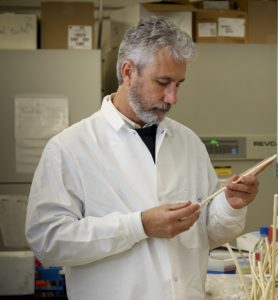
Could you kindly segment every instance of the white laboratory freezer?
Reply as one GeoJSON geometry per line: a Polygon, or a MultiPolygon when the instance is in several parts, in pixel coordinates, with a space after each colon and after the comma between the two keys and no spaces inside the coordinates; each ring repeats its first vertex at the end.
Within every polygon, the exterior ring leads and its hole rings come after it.
{"type": "MultiPolygon", "coordinates": [[[[92,114],[100,108],[102,98],[101,85],[101,50],[50,50],[0,50],[0,139],[1,143],[0,152],[0,195],[28,195],[33,175],[33,173],[20,173],[16,172],[15,148],[15,98],[21,95],[26,95],[32,97],[50,97],[54,95],[60,95],[68,98],[69,120],[70,125],[92,114]]],[[[0,250],[3,249],[3,242],[0,237],[0,250]]]]}
{"type": "Polygon", "coordinates": [[[0,82],[1,86],[0,91],[0,138],[1,142],[0,153],[0,194],[3,193],[2,189],[4,185],[30,183],[33,173],[25,174],[15,172],[15,145],[14,122],[15,97],[19,95],[40,96],[60,95],[68,98],[69,106],[69,120],[70,124],[74,123],[83,118],[88,116],[99,109],[101,101],[101,54],[100,50],[0,50],[0,82]]]}

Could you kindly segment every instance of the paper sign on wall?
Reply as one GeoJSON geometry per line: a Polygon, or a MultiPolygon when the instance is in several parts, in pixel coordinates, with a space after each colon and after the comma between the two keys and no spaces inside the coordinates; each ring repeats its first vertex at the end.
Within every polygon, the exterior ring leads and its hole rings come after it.
{"type": "Polygon", "coordinates": [[[214,22],[202,22],[198,23],[198,36],[201,37],[216,37],[217,35],[217,24],[214,22]]]}
{"type": "Polygon", "coordinates": [[[68,48],[71,49],[92,49],[92,26],[75,26],[71,25],[69,26],[68,27],[68,48]]]}
{"type": "Polygon", "coordinates": [[[219,18],[218,21],[218,34],[219,36],[230,37],[242,37],[242,39],[245,35],[245,19],[239,18],[219,18]]]}
{"type": "Polygon", "coordinates": [[[16,156],[16,173],[33,173],[38,163],[43,149],[46,143],[50,138],[58,133],[68,126],[68,101],[67,97],[60,96],[58,97],[35,97],[17,96],[15,99],[15,134],[16,156]]]}

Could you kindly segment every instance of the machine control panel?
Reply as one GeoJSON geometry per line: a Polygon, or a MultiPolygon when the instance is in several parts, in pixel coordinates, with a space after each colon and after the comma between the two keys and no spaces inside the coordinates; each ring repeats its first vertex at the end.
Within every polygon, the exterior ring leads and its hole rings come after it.
{"type": "Polygon", "coordinates": [[[202,137],[201,139],[205,145],[209,155],[210,155],[211,159],[222,159],[220,160],[227,159],[242,159],[246,158],[246,138],[244,137],[202,137]]]}
{"type": "Polygon", "coordinates": [[[233,136],[209,136],[201,137],[201,139],[205,145],[209,155],[212,160],[240,160],[245,159],[252,160],[263,159],[276,153],[277,149],[277,143],[275,135],[248,135],[246,136],[235,137],[233,136]]]}

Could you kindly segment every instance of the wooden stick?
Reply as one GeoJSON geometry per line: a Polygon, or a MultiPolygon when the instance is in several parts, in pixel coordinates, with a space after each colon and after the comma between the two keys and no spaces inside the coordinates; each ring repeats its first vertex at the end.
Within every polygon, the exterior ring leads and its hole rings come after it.
{"type": "Polygon", "coordinates": [[[267,272],[267,267],[268,269],[268,273],[269,271],[271,259],[271,250],[268,242],[267,237],[263,238],[265,239],[265,243],[264,244],[266,248],[265,250],[265,254],[263,264],[263,271],[264,273],[267,272]]]}
{"type": "MultiPolygon", "coordinates": [[[[247,170],[240,174],[240,177],[233,183],[239,183],[242,179],[243,176],[251,175],[257,175],[261,172],[269,165],[274,161],[277,156],[277,154],[272,155],[274,156],[268,157],[266,158],[251,168],[247,170]]],[[[211,195],[206,198],[200,203],[200,207],[202,208],[204,206],[209,202],[215,197],[226,189],[226,187],[224,186],[211,195]]]]}
{"type": "Polygon", "coordinates": [[[242,250],[240,249],[238,249],[240,255],[245,265],[248,266],[249,264],[247,260],[243,254],[242,250]]]}
{"type": "Polygon", "coordinates": [[[200,208],[201,208],[207,204],[209,202],[215,197],[226,189],[226,187],[222,187],[222,188],[216,191],[216,192],[209,196],[200,203],[200,208]]]}
{"type": "Polygon", "coordinates": [[[257,277],[255,270],[255,253],[253,252],[249,252],[249,259],[250,267],[252,282],[251,296],[251,299],[257,300],[257,280],[259,280],[255,277],[257,277]]]}
{"type": "Polygon", "coordinates": [[[258,261],[259,278],[260,280],[262,292],[263,298],[264,299],[266,300],[265,296],[266,292],[265,282],[264,277],[264,275],[262,271],[262,265],[261,261],[258,261]]]}
{"type": "MultiPolygon", "coordinates": [[[[268,299],[268,295],[270,290],[271,285],[272,287],[272,282],[271,277],[267,283],[265,295],[265,299],[268,299]]],[[[275,294],[273,294],[272,299],[275,300],[275,294]]]]}
{"type": "MultiPolygon", "coordinates": [[[[260,173],[269,165],[277,158],[277,154],[275,154],[271,156],[264,159],[260,162],[251,168],[245,171],[240,175],[241,177],[244,176],[252,174],[254,175],[258,175],[260,173]]],[[[240,181],[240,177],[239,179],[235,182],[239,182],[240,181]]]]}
{"type": "Polygon", "coordinates": [[[246,282],[244,278],[242,270],[238,262],[237,258],[236,258],[232,249],[229,243],[225,244],[236,266],[241,282],[243,286],[246,297],[249,300],[251,300],[248,289],[246,282]]]}

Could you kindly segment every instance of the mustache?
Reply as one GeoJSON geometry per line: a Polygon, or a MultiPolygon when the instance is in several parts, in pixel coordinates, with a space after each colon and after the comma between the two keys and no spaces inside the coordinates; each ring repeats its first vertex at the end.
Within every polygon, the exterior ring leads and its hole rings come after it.
{"type": "Polygon", "coordinates": [[[170,110],[171,106],[169,103],[160,103],[158,104],[154,104],[151,106],[151,110],[161,110],[167,112],[170,110]]]}

